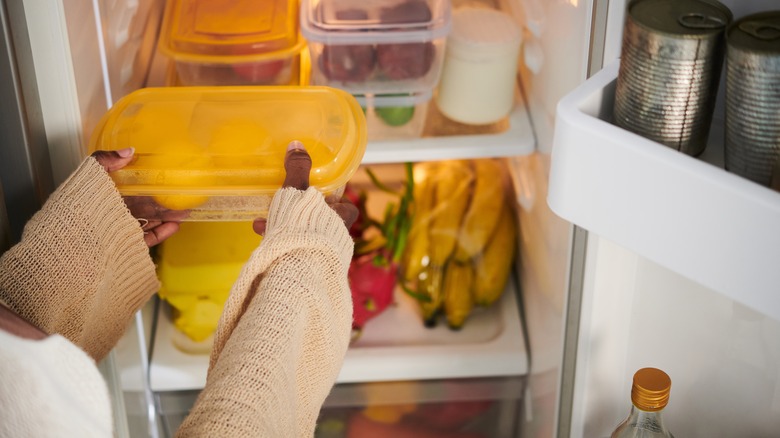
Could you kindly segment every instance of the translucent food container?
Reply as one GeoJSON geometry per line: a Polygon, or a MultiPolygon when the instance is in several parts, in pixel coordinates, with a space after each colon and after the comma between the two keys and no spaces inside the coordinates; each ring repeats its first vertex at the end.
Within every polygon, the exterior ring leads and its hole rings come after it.
{"type": "Polygon", "coordinates": [[[376,141],[421,138],[425,126],[428,104],[432,97],[432,92],[411,95],[406,95],[355,96],[365,113],[369,141],[376,141]]]}
{"type": "Polygon", "coordinates": [[[300,54],[306,43],[299,35],[298,14],[298,2],[294,0],[169,0],[165,12],[159,43],[160,50],[174,60],[179,80],[182,85],[297,85],[300,77],[300,54]]]}
{"type": "Polygon", "coordinates": [[[357,101],[345,91],[324,87],[169,87],[141,89],[121,99],[104,116],[90,139],[90,151],[135,148],[135,157],[128,166],[111,174],[131,210],[142,211],[144,219],[175,219],[197,221],[243,221],[265,216],[272,197],[284,180],[285,174],[283,163],[288,143],[293,140],[300,140],[311,154],[313,165],[309,183],[325,194],[341,194],[346,183],[357,169],[365,152],[366,138],[365,118],[357,101]]]}
{"type": "Polygon", "coordinates": [[[311,84],[337,87],[355,94],[371,94],[418,93],[432,91],[438,82],[443,58],[446,36],[450,28],[450,2],[446,0],[381,0],[369,2],[361,0],[303,0],[301,7],[301,32],[308,42],[311,54],[311,84]]]}

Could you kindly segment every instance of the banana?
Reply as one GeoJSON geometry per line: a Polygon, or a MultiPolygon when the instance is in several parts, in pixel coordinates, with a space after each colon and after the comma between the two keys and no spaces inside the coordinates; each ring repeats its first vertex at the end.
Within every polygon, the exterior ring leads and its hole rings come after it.
{"type": "Polygon", "coordinates": [[[429,246],[430,241],[429,234],[429,226],[431,219],[431,211],[434,205],[434,186],[431,182],[435,177],[436,168],[434,163],[423,163],[415,166],[415,175],[414,200],[412,224],[407,241],[407,245],[402,263],[403,277],[407,282],[412,283],[417,280],[424,267],[430,263],[429,246]]]}
{"type": "Polygon", "coordinates": [[[468,317],[472,310],[474,305],[473,289],[474,271],[471,263],[463,264],[453,261],[451,261],[447,266],[444,278],[443,291],[444,289],[444,308],[447,321],[450,328],[455,329],[460,329],[468,317]]]}
{"type": "Polygon", "coordinates": [[[431,264],[443,267],[454,250],[458,236],[463,216],[469,204],[474,176],[473,172],[467,161],[446,161],[441,163],[435,182],[435,195],[436,203],[430,229],[431,249],[431,264]]]}
{"type": "Polygon", "coordinates": [[[437,317],[443,302],[443,268],[436,266],[429,266],[424,268],[420,275],[419,286],[419,292],[430,299],[430,302],[420,301],[424,324],[429,327],[433,327],[436,323],[436,317],[437,317]]]}
{"type": "Polygon", "coordinates": [[[455,260],[464,264],[483,250],[498,223],[504,205],[502,167],[499,161],[491,159],[473,161],[476,177],[473,193],[469,207],[465,214],[459,233],[455,255],[455,260]]]}
{"type": "Polygon", "coordinates": [[[474,292],[476,304],[483,306],[488,306],[497,300],[502,293],[514,260],[517,244],[517,229],[512,207],[507,206],[503,210],[496,228],[482,254],[474,260],[475,272],[475,279],[474,292]]]}

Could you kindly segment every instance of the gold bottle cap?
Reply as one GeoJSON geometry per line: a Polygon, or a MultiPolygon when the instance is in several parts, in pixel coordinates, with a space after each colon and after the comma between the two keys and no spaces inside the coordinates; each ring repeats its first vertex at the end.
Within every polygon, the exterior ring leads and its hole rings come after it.
{"type": "Polygon", "coordinates": [[[644,368],[637,371],[634,376],[631,395],[632,403],[639,409],[646,411],[658,411],[664,408],[668,403],[671,385],[671,379],[666,373],[659,369],[653,368],[644,368]]]}

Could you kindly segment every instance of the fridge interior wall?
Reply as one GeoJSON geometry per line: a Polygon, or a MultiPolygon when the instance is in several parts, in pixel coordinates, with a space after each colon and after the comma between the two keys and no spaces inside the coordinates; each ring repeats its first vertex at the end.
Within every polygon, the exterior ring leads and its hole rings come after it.
{"type": "Polygon", "coordinates": [[[668,372],[673,382],[668,408],[664,411],[668,426],[676,436],[773,436],[780,425],[780,322],[671,271],[607,240],[591,235],[589,239],[585,285],[583,300],[571,436],[607,436],[629,412],[632,374],[639,368],[656,367],[668,372]]]}

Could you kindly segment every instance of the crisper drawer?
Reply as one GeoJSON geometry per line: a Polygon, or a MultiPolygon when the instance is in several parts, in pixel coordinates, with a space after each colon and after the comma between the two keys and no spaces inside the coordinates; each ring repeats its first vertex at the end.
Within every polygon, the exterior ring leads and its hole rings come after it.
{"type": "MultiPolygon", "coordinates": [[[[439,438],[478,438],[516,436],[525,387],[525,377],[496,377],[490,378],[343,384],[336,385],[324,403],[315,433],[316,438],[422,437],[439,438]]],[[[195,402],[199,391],[185,391],[161,392],[155,395],[163,435],[169,437],[174,435],[195,402]]]]}
{"type": "Polygon", "coordinates": [[[780,282],[780,271],[776,265],[780,257],[780,193],[724,170],[723,115],[715,113],[707,146],[701,157],[692,157],[622,129],[612,123],[614,95],[619,61],[597,73],[558,103],[549,185],[548,202],[553,212],[573,223],[612,241],[650,260],[776,319],[780,318],[780,308],[777,304],[777,286],[780,282]]]}

